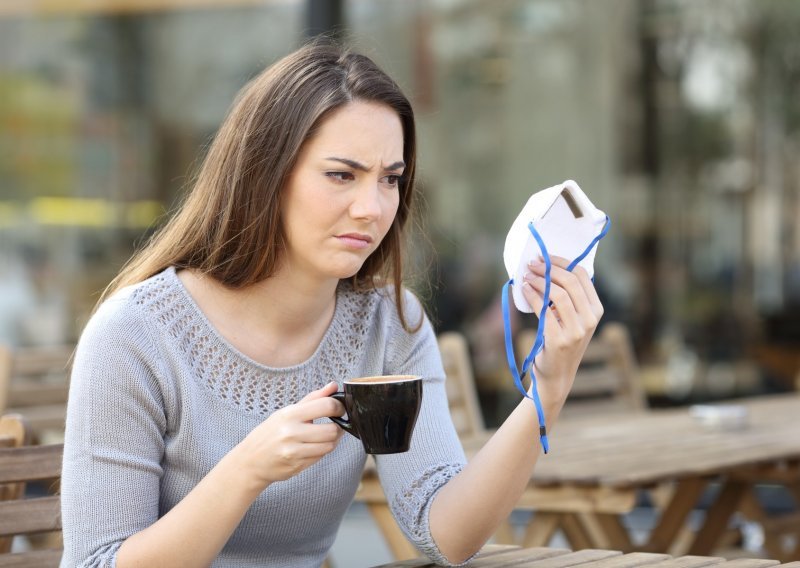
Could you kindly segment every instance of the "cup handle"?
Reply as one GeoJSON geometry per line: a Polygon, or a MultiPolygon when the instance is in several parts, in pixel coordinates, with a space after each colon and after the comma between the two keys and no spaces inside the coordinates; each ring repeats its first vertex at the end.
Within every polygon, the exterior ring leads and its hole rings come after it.
{"type": "MultiPolygon", "coordinates": [[[[342,418],[341,417],[331,416],[330,419],[332,421],[344,430],[355,437],[360,439],[360,437],[355,429],[352,425],[350,421],[342,418]]],[[[334,399],[339,401],[344,404],[345,393],[340,391],[329,395],[334,399]]]]}

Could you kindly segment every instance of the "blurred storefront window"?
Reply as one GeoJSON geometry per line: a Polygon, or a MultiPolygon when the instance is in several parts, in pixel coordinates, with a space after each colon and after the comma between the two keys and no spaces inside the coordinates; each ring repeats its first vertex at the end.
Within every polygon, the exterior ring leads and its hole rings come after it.
{"type": "Polygon", "coordinates": [[[438,1],[398,3],[350,0],[349,13],[352,34],[405,82],[421,117],[421,175],[426,192],[427,227],[433,239],[438,279],[430,297],[439,328],[466,329],[470,333],[477,372],[487,385],[509,387],[497,297],[504,278],[501,251],[508,226],[531,193],[569,178],[578,180],[597,205],[609,213],[614,223],[597,259],[597,285],[607,306],[607,317],[629,325],[653,404],[670,404],[792,388],[800,372],[800,222],[800,171],[797,167],[800,63],[800,6],[789,1],[688,2],[677,0],[522,0],[503,2],[438,1]]]}
{"type": "Polygon", "coordinates": [[[21,2],[0,8],[0,282],[0,340],[16,344],[56,343],[75,340],[98,295],[134,248],[173,204],[190,179],[191,171],[241,85],[268,63],[297,46],[302,16],[301,2],[162,2],[92,2],[53,2],[43,14],[29,13],[21,2]]]}

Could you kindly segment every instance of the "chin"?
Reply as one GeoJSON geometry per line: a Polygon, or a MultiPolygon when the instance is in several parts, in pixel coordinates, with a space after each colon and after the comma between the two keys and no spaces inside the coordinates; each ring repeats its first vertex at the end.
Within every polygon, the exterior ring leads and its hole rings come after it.
{"type": "Polygon", "coordinates": [[[358,268],[341,272],[338,278],[341,280],[345,279],[349,279],[355,276],[359,271],[361,267],[358,267],[358,268]]]}
{"type": "Polygon", "coordinates": [[[349,279],[356,275],[359,271],[363,265],[363,263],[357,265],[343,266],[332,267],[325,271],[325,274],[331,277],[341,280],[345,279],[349,279]]]}
{"type": "Polygon", "coordinates": [[[328,275],[340,279],[348,279],[353,277],[360,271],[364,264],[366,258],[351,258],[340,259],[339,257],[338,262],[331,263],[324,272],[328,275]]]}

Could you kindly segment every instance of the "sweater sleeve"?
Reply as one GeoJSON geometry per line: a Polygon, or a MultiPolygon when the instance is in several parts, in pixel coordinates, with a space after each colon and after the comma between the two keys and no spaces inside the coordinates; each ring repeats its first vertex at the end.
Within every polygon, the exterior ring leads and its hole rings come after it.
{"type": "Polygon", "coordinates": [[[140,316],[134,302],[124,296],[108,299],[90,321],[80,339],[73,366],[67,412],[62,480],[62,511],[64,546],[63,567],[114,567],[118,549],[125,539],[155,522],[159,514],[159,489],[166,423],[164,401],[158,379],[156,351],[148,335],[146,324],[140,316]]]}
{"type": "Polygon", "coordinates": [[[419,302],[411,293],[407,291],[405,301],[409,325],[413,325],[422,318],[422,327],[414,333],[404,330],[397,317],[390,318],[384,373],[390,374],[413,374],[423,376],[423,398],[420,413],[413,433],[410,451],[404,453],[375,456],[379,477],[393,514],[402,530],[413,544],[437,564],[452,566],[438,548],[431,535],[429,521],[429,512],[435,496],[448,481],[460,472],[467,461],[451,419],[445,387],[445,375],[434,331],[419,302]]]}

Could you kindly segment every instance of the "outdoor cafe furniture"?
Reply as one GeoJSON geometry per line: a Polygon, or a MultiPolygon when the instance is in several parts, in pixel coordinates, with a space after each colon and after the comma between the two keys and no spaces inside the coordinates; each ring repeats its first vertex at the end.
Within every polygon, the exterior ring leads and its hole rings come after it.
{"type": "Polygon", "coordinates": [[[56,485],[61,473],[63,445],[28,445],[30,432],[23,418],[17,415],[5,415],[0,418],[0,567],[11,566],[18,568],[53,568],[58,567],[62,553],[60,532],[61,528],[60,499],[57,493],[33,497],[26,494],[26,484],[32,482],[44,482],[48,488],[56,485]],[[46,543],[47,547],[23,552],[11,552],[12,538],[20,535],[45,537],[39,544],[46,543]]]}
{"type": "MultiPolygon", "coordinates": [[[[703,567],[716,568],[766,568],[770,567],[793,568],[800,568],[800,561],[783,564],[776,560],[741,558],[732,560],[716,557],[690,556],[673,557],[665,554],[635,552],[625,554],[619,551],[599,549],[587,549],[576,551],[553,548],[540,548],[496,547],[490,546],[468,565],[475,568],[534,568],[699,568],[703,567]]],[[[436,566],[426,559],[418,558],[384,564],[375,568],[432,568],[436,566]]]]}
{"type": "Polygon", "coordinates": [[[70,361],[75,346],[71,344],[37,347],[13,348],[0,344],[0,413],[12,413],[24,416],[28,430],[33,442],[42,443],[55,443],[63,441],[68,390],[70,361]]]}
{"type": "MultiPolygon", "coordinates": [[[[746,414],[742,424],[704,424],[691,415],[687,408],[575,418],[558,422],[551,433],[551,453],[540,457],[529,486],[517,504],[535,511],[525,529],[524,546],[546,546],[555,531],[561,528],[572,548],[605,548],[625,551],[670,552],[687,533],[683,529],[688,516],[712,483],[721,485],[698,530],[689,534],[688,547],[680,553],[709,556],[722,542],[732,516],[739,512],[768,526],[775,520],[769,519],[754,495],[755,484],[766,481],[784,486],[800,504],[800,394],[783,394],[734,401],[746,414]],[[620,517],[632,511],[641,492],[666,485],[675,487],[663,501],[657,523],[644,544],[634,545],[620,517]]],[[[359,491],[397,559],[414,557],[417,553],[409,546],[403,549],[400,542],[403,538],[391,516],[374,470],[367,470],[359,491]]],[[[767,533],[766,545],[768,556],[785,560],[799,560],[796,538],[793,549],[785,550],[776,546],[784,541],[767,533]]],[[[774,523],[790,533],[800,532],[796,513],[774,523]]],[[[475,438],[463,441],[468,455],[474,455],[486,440],[475,438]]],[[[498,536],[498,541],[510,541],[508,534],[498,536]]]]}

